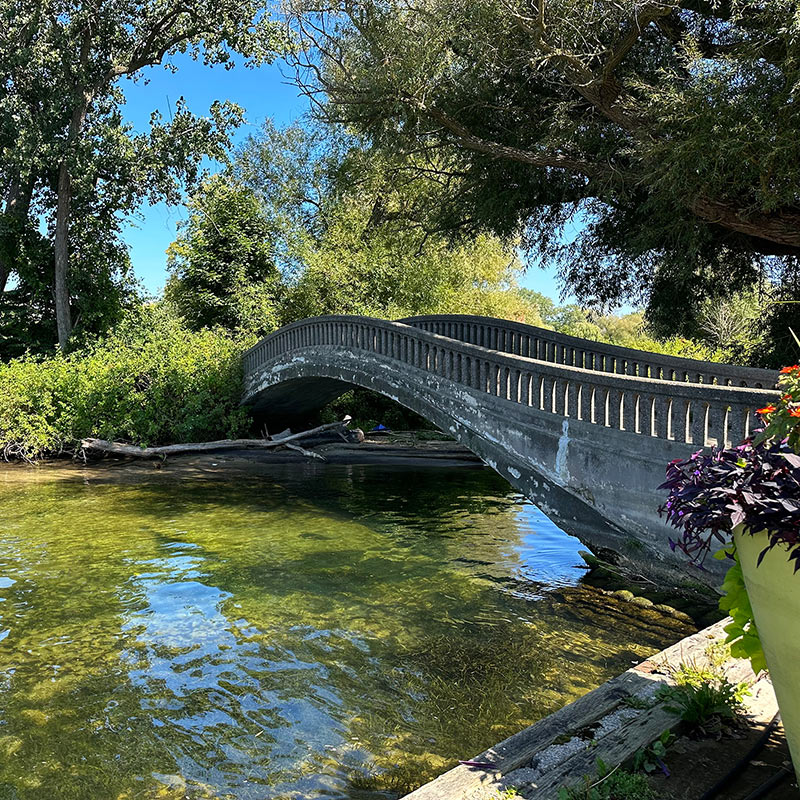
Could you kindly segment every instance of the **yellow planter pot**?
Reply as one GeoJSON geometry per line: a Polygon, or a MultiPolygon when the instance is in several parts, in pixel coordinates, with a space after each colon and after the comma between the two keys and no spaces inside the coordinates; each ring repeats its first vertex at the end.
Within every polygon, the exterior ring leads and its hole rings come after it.
{"type": "Polygon", "coordinates": [[[734,539],[742,569],[745,583],[781,714],[796,773],[800,780],[800,572],[793,574],[794,562],[788,560],[788,548],[781,546],[775,547],[766,554],[760,565],[756,566],[759,555],[768,543],[765,534],[743,534],[739,525],[734,531],[734,539]]]}

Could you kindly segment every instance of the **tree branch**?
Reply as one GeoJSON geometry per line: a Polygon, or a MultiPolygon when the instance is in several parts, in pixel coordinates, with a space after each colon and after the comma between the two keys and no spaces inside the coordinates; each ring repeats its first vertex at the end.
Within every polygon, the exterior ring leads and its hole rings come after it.
{"type": "Polygon", "coordinates": [[[695,199],[690,205],[692,212],[705,221],[754,238],[768,241],[800,252],[800,210],[790,209],[769,213],[749,212],[728,203],[702,196],[695,199]]]}
{"type": "Polygon", "coordinates": [[[585,161],[556,153],[536,152],[501,144],[475,135],[462,124],[435,106],[428,106],[416,97],[401,98],[405,102],[438,122],[446,129],[457,137],[461,146],[499,158],[508,159],[538,167],[566,169],[591,177],[596,176],[600,171],[597,167],[585,161]]]}

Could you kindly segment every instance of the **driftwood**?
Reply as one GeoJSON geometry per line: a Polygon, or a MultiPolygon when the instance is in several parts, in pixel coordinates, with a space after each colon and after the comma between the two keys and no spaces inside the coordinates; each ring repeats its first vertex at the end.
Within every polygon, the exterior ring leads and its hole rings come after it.
{"type": "Polygon", "coordinates": [[[81,446],[84,450],[93,450],[120,455],[146,459],[163,458],[169,455],[188,453],[207,452],[230,449],[273,449],[281,447],[296,449],[312,457],[322,457],[301,447],[290,447],[290,443],[308,440],[327,432],[341,432],[344,437],[349,419],[342,422],[329,423],[306,431],[292,434],[279,434],[280,438],[266,439],[246,439],[220,440],[208,442],[177,444],[144,448],[134,445],[91,438],[82,439],[81,446]]]}
{"type": "Polygon", "coordinates": [[[289,442],[285,444],[285,448],[299,452],[308,458],[317,459],[325,462],[328,460],[321,454],[305,448],[297,444],[289,442]]]}

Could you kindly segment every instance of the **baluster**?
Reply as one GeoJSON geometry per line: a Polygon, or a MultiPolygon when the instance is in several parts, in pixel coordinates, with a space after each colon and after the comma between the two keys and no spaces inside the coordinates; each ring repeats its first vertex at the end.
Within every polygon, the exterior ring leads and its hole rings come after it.
{"type": "Polygon", "coordinates": [[[546,409],[552,413],[557,413],[558,381],[556,378],[548,378],[546,382],[546,409]]]}
{"type": "Polygon", "coordinates": [[[669,399],[662,396],[656,396],[652,398],[651,407],[651,436],[666,439],[669,420],[669,399]]]}
{"type": "Polygon", "coordinates": [[[608,411],[608,426],[616,430],[622,429],[623,425],[623,418],[624,412],[623,408],[624,400],[624,394],[623,390],[614,388],[609,391],[609,396],[608,400],[609,404],[608,411]]]}
{"type": "Polygon", "coordinates": [[[485,360],[481,359],[478,363],[478,388],[481,392],[488,393],[489,391],[489,364],[485,360]]]}
{"type": "Polygon", "coordinates": [[[521,379],[521,393],[520,402],[527,406],[531,406],[531,395],[533,376],[528,372],[523,372],[521,379]]]}
{"type": "Polygon", "coordinates": [[[570,379],[567,389],[567,396],[565,404],[565,416],[581,419],[580,394],[581,385],[570,379]]]}
{"type": "Polygon", "coordinates": [[[692,443],[696,446],[703,447],[706,445],[707,421],[707,404],[699,400],[694,400],[691,402],[690,415],[690,426],[692,443]]]}
{"type": "Polygon", "coordinates": [[[725,446],[730,447],[736,446],[748,436],[749,432],[749,425],[750,409],[742,405],[732,405],[729,410],[727,417],[726,435],[725,446]]]}
{"type": "Polygon", "coordinates": [[[621,419],[621,428],[626,431],[634,433],[637,431],[637,401],[638,395],[632,391],[625,391],[623,397],[621,419]]]}
{"type": "Polygon", "coordinates": [[[675,399],[672,406],[673,422],[672,426],[673,438],[679,442],[691,442],[690,409],[690,404],[688,400],[682,399],[675,399]]]}
{"type": "Polygon", "coordinates": [[[706,441],[708,446],[715,446],[724,441],[727,412],[727,406],[716,403],[712,404],[709,403],[707,408],[706,423],[706,441]]]}

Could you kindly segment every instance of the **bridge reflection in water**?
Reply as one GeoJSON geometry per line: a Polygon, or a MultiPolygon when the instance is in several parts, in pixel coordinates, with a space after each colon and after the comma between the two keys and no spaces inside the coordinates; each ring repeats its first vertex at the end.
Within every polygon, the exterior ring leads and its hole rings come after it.
{"type": "Polygon", "coordinates": [[[246,352],[244,400],[259,415],[281,423],[301,420],[355,385],[373,390],[417,412],[475,452],[566,530],[594,547],[609,547],[656,573],[671,554],[666,545],[667,529],[656,513],[666,463],[703,447],[732,445],[747,437],[755,420],[754,411],[775,399],[775,372],[673,357],[593,342],[518,323],[489,318],[457,315],[436,315],[389,321],[353,316],[330,316],[307,319],[281,328],[246,352]]]}

